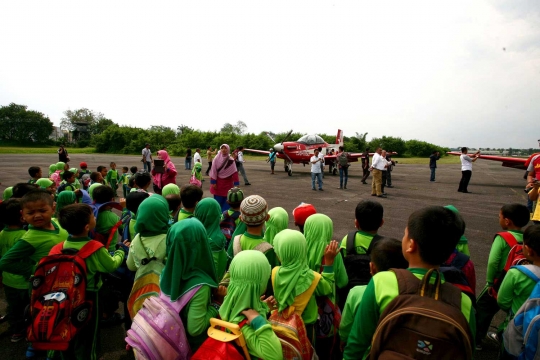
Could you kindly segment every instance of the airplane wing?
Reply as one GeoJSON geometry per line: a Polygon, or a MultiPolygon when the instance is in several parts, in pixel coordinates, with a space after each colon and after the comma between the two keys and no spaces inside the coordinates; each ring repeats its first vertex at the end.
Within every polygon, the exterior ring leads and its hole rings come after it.
{"type": "Polygon", "coordinates": [[[270,151],[259,150],[253,149],[244,149],[244,151],[245,151],[261,154],[265,155],[269,155],[270,153],[270,151]]]}
{"type": "MultiPolygon", "coordinates": [[[[480,154],[479,158],[481,159],[502,162],[502,166],[507,167],[518,169],[525,170],[530,160],[533,157],[539,154],[532,154],[529,158],[507,157],[502,156],[484,155],[480,154]]],[[[460,156],[462,154],[459,152],[447,152],[447,154],[456,156],[460,156]]]]}

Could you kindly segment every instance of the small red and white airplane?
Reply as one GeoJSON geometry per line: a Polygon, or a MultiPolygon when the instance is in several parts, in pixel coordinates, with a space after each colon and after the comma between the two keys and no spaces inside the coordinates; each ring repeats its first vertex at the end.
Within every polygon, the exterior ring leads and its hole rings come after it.
{"type": "MultiPolygon", "coordinates": [[[[329,173],[337,174],[337,154],[340,146],[343,146],[343,131],[339,129],[337,133],[335,144],[330,144],[325,141],[318,135],[305,135],[296,141],[286,141],[292,132],[292,129],[282,142],[274,145],[273,150],[277,152],[277,157],[284,160],[284,168],[288,175],[292,177],[292,164],[310,164],[310,159],[313,155],[315,149],[321,147],[325,160],[325,165],[329,165],[329,173]]],[[[358,159],[363,157],[361,153],[347,153],[348,162],[358,162],[358,159]]],[[[255,153],[269,155],[270,151],[251,149],[245,149],[243,150],[255,153]]]]}

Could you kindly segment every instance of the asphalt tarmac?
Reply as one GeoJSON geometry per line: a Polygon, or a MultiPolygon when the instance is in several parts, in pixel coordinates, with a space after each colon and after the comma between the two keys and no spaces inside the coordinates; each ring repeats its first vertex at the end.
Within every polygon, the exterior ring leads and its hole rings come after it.
{"type": "MultiPolygon", "coordinates": [[[[384,224],[378,233],[401,239],[409,216],[415,210],[431,205],[454,205],[465,219],[467,226],[465,235],[468,239],[472,260],[475,264],[478,294],[485,283],[486,267],[491,242],[495,233],[500,230],[498,215],[501,206],[508,203],[525,203],[523,171],[501,167],[499,163],[479,160],[473,164],[473,173],[468,194],[458,193],[457,189],[461,175],[459,164],[439,165],[434,183],[429,181],[430,171],[428,165],[397,165],[392,173],[393,188],[387,188],[388,199],[378,199],[384,207],[384,224]]],[[[339,190],[339,177],[325,173],[323,191],[311,191],[310,168],[294,164],[292,177],[285,174],[281,160],[276,165],[276,174],[271,176],[269,164],[263,161],[247,161],[244,166],[251,186],[245,186],[242,178],[241,185],[246,195],[259,194],[267,200],[269,208],[281,206],[289,213],[289,228],[295,229],[291,211],[302,202],[312,203],[319,212],[331,217],[334,224],[334,238],[339,241],[349,232],[354,230],[354,211],[357,203],[363,199],[377,199],[370,196],[372,186],[360,184],[361,174],[360,164],[354,163],[349,169],[348,190],[339,190]]],[[[30,166],[41,166],[45,175],[50,164],[59,160],[56,154],[46,155],[27,154],[15,155],[4,154],[0,159],[0,191],[20,181],[26,182],[29,178],[27,170],[30,166]]],[[[132,355],[125,351],[123,325],[100,330],[105,359],[133,359],[132,355]]],[[[111,161],[116,162],[118,170],[123,166],[141,166],[140,156],[132,156],[97,154],[73,154],[70,164],[76,167],[82,161],[87,162],[91,171],[100,165],[108,166],[111,161]]],[[[0,348],[5,359],[24,359],[26,342],[11,343],[7,331],[7,324],[1,324],[0,329],[0,348]]],[[[184,158],[172,157],[178,171],[177,184],[189,183],[190,171],[184,169],[184,158]]],[[[496,359],[496,345],[484,340],[484,350],[477,353],[475,359],[496,359]]],[[[0,314],[5,313],[6,304],[4,294],[0,290],[0,314]]],[[[208,179],[203,184],[204,196],[210,196],[208,179]]],[[[492,325],[502,321],[505,315],[500,311],[492,325]]],[[[203,159],[203,172],[208,167],[203,159]]]]}

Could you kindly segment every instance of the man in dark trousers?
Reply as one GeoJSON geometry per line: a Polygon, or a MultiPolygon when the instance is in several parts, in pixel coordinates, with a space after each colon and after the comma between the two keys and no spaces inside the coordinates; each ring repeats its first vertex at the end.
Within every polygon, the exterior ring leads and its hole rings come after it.
{"type": "Polygon", "coordinates": [[[386,154],[386,159],[388,163],[388,165],[386,177],[386,187],[391,188],[393,188],[391,174],[393,170],[393,168],[396,164],[396,162],[392,160],[391,156],[392,152],[393,151],[388,151],[386,154]]]}
{"type": "Polygon", "coordinates": [[[432,155],[430,155],[429,168],[430,166],[431,173],[430,180],[431,182],[435,182],[435,174],[437,166],[437,165],[436,161],[440,159],[440,153],[437,151],[433,151],[432,155]]]}
{"type": "Polygon", "coordinates": [[[363,184],[367,184],[367,182],[366,181],[369,176],[370,172],[369,171],[370,164],[369,166],[369,148],[366,148],[366,149],[362,154],[361,160],[362,164],[363,176],[361,181],[363,184]]]}

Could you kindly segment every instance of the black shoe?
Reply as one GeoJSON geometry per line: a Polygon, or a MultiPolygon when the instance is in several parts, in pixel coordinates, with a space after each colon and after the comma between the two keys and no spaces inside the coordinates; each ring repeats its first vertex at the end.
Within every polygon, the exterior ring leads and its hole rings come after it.
{"type": "Polygon", "coordinates": [[[311,189],[314,191],[316,191],[316,189],[314,188],[311,189]]]}
{"type": "Polygon", "coordinates": [[[367,184],[367,182],[362,182],[362,184],[367,184]]]}
{"type": "Polygon", "coordinates": [[[393,188],[393,186],[392,185],[388,185],[385,187],[389,188],[393,188]]]}
{"type": "Polygon", "coordinates": [[[346,185],[345,187],[344,185],[344,189],[347,189],[346,185]]]}
{"type": "Polygon", "coordinates": [[[324,191],[324,189],[320,188],[319,191],[324,191]]]}
{"type": "Polygon", "coordinates": [[[245,187],[246,186],[252,185],[249,183],[245,183],[245,187]]]}
{"type": "Polygon", "coordinates": [[[381,195],[377,195],[377,197],[382,198],[387,198],[387,195],[383,194],[381,195]]]}
{"type": "Polygon", "coordinates": [[[7,316],[5,315],[1,315],[0,318],[0,324],[1,324],[6,321],[7,321],[7,316]]]}
{"type": "Polygon", "coordinates": [[[375,194],[371,194],[371,196],[378,196],[375,194]]]}

